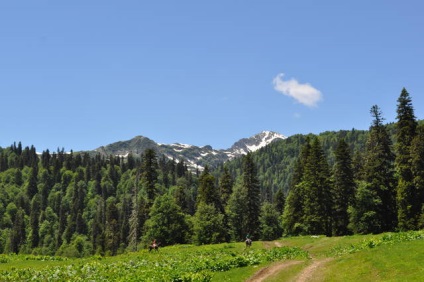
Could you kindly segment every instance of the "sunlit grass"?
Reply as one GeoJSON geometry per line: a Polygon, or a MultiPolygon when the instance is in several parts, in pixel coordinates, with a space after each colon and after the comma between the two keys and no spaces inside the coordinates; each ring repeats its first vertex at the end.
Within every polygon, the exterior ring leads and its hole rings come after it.
{"type": "Polygon", "coordinates": [[[128,253],[113,257],[96,256],[82,259],[70,259],[58,257],[23,255],[0,255],[0,273],[1,281],[124,281],[244,281],[264,267],[286,262],[286,266],[268,277],[266,281],[292,281],[311,264],[326,260],[313,274],[312,281],[421,281],[424,276],[424,231],[417,232],[388,233],[376,235],[359,235],[340,237],[308,236],[285,238],[270,242],[254,242],[252,248],[246,249],[243,243],[230,243],[200,246],[188,245],[178,245],[161,248],[159,252],[143,250],[128,253]],[[295,260],[297,264],[289,264],[295,260]]]}
{"type": "Polygon", "coordinates": [[[322,270],[322,275],[318,281],[423,281],[424,273],[424,267],[423,263],[424,259],[424,240],[416,240],[418,241],[404,242],[380,246],[376,248],[372,248],[346,255],[336,259],[322,270]]]}

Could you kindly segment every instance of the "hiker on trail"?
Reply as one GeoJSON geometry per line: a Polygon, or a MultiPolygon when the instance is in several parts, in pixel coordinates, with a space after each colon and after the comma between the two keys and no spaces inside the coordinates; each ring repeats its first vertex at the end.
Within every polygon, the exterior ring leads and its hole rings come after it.
{"type": "Polygon", "coordinates": [[[245,239],[246,247],[246,248],[250,247],[252,244],[252,240],[250,235],[249,232],[246,236],[246,241],[245,239]]]}

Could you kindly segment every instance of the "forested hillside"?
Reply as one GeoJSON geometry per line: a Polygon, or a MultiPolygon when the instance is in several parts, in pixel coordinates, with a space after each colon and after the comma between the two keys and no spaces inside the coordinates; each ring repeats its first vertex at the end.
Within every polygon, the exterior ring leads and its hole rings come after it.
{"type": "MultiPolygon", "coordinates": [[[[280,188],[287,194],[293,171],[294,165],[302,147],[308,138],[312,138],[314,134],[304,135],[298,134],[288,137],[287,139],[277,141],[263,148],[252,154],[258,171],[258,176],[262,192],[263,199],[272,200],[272,197],[280,188]]],[[[348,144],[353,155],[359,158],[364,150],[366,141],[368,135],[368,131],[351,129],[353,130],[330,131],[322,133],[318,135],[330,166],[333,166],[335,160],[334,151],[339,139],[345,139],[348,144]]],[[[236,177],[241,174],[241,167],[242,159],[241,158],[228,162],[225,165],[234,177],[236,177]]],[[[217,169],[216,175],[219,177],[223,167],[223,165],[217,169]]]]}
{"type": "Polygon", "coordinates": [[[204,244],[243,240],[247,235],[255,239],[271,240],[285,235],[314,234],[337,235],[375,233],[400,230],[416,230],[424,227],[423,205],[424,201],[424,125],[416,120],[409,94],[404,88],[397,103],[398,122],[385,126],[383,115],[377,105],[371,107],[370,129],[366,131],[352,130],[323,133],[319,135],[296,135],[271,144],[256,152],[216,167],[205,167],[204,171],[190,172],[183,160],[178,161],[169,159],[150,148],[138,155],[118,156],[91,155],[87,153],[43,152],[38,156],[34,147],[24,147],[19,143],[0,150],[0,253],[28,253],[79,257],[93,254],[113,255],[146,246],[155,238],[162,246],[185,243],[204,244]]]}

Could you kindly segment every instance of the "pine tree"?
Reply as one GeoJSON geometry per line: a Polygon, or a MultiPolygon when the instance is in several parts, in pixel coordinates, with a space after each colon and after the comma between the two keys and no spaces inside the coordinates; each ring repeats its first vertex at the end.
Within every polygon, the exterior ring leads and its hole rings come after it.
{"type": "Polygon", "coordinates": [[[417,229],[417,211],[413,204],[416,197],[416,190],[413,183],[413,176],[411,168],[411,144],[416,134],[417,123],[415,117],[411,99],[408,93],[404,87],[398,99],[396,131],[396,153],[395,164],[398,177],[397,190],[397,208],[398,226],[400,230],[404,230],[417,229]]]}
{"type": "Polygon", "coordinates": [[[38,167],[36,166],[31,167],[30,176],[27,184],[26,191],[27,194],[29,199],[31,200],[34,195],[38,192],[37,181],[38,183],[38,167]]]}
{"type": "Polygon", "coordinates": [[[280,219],[280,214],[274,205],[268,202],[264,202],[261,208],[261,212],[259,220],[260,222],[260,236],[261,240],[274,240],[281,237],[282,233],[282,229],[280,219]]]}
{"type": "Polygon", "coordinates": [[[332,193],[333,199],[333,235],[339,236],[346,235],[350,233],[348,228],[349,220],[348,207],[352,205],[354,201],[355,189],[355,183],[353,174],[351,154],[348,146],[344,139],[340,139],[336,149],[335,150],[335,163],[333,171],[333,189],[332,193]]]}
{"type": "Polygon", "coordinates": [[[106,215],[105,238],[105,248],[106,252],[110,252],[111,255],[115,255],[119,247],[120,242],[119,221],[119,214],[118,209],[116,206],[116,199],[112,197],[107,199],[106,208],[106,215]]]}
{"type": "Polygon", "coordinates": [[[415,196],[414,200],[411,205],[412,214],[414,217],[413,221],[417,222],[417,227],[421,229],[424,228],[424,124],[422,124],[417,127],[417,133],[411,144],[411,169],[413,177],[413,182],[415,189],[415,196]]]}
{"type": "Polygon", "coordinates": [[[234,187],[233,192],[230,197],[226,209],[226,215],[227,213],[230,229],[232,239],[238,241],[244,239],[248,230],[246,229],[247,221],[247,200],[246,200],[248,196],[247,191],[243,188],[241,179],[240,177],[236,179],[234,187]]]}
{"type": "Polygon", "coordinates": [[[176,188],[174,194],[175,201],[177,205],[181,208],[183,212],[188,214],[190,213],[189,202],[189,197],[188,192],[189,188],[189,184],[186,178],[182,177],[177,180],[177,183],[176,188]]]}
{"type": "Polygon", "coordinates": [[[41,202],[39,194],[36,194],[33,198],[31,202],[30,224],[31,226],[31,240],[30,244],[32,249],[33,248],[38,247],[39,243],[39,218],[41,211],[41,202]]]}
{"type": "Polygon", "coordinates": [[[396,209],[394,181],[394,156],[391,147],[392,145],[391,140],[383,123],[382,113],[376,104],[371,109],[371,114],[374,118],[370,128],[366,146],[364,169],[364,179],[367,184],[366,186],[373,191],[369,195],[375,195],[374,203],[378,203],[374,214],[375,218],[371,220],[375,223],[376,229],[367,231],[374,233],[389,231],[393,231],[396,226],[396,209]]]}
{"type": "Polygon", "coordinates": [[[158,165],[156,153],[153,149],[147,149],[144,154],[143,158],[142,173],[142,179],[144,186],[146,190],[147,198],[150,207],[153,203],[157,194],[156,185],[158,178],[158,165]]]}
{"type": "Polygon", "coordinates": [[[194,243],[199,245],[204,244],[212,244],[217,243],[224,242],[226,237],[226,232],[224,222],[224,216],[214,205],[201,202],[198,206],[195,214],[193,218],[193,237],[194,243]]]}
{"type": "Polygon", "coordinates": [[[310,153],[305,166],[304,173],[301,184],[304,188],[304,208],[303,223],[308,234],[324,234],[330,237],[331,233],[331,210],[332,204],[330,174],[329,167],[320,142],[317,136],[312,141],[310,153]]]}
{"type": "Polygon", "coordinates": [[[207,165],[199,178],[199,184],[197,200],[197,206],[201,203],[213,205],[217,210],[222,212],[223,210],[221,202],[221,197],[219,191],[215,186],[215,180],[214,176],[210,173],[207,165]]]}
{"type": "Polygon", "coordinates": [[[96,198],[96,210],[94,218],[92,222],[92,228],[91,240],[93,247],[94,250],[96,254],[103,254],[105,249],[105,202],[103,198],[97,195],[96,198]]]}
{"type": "Polygon", "coordinates": [[[137,173],[133,187],[132,196],[132,208],[131,215],[129,219],[129,231],[128,244],[129,248],[133,251],[137,251],[138,239],[140,234],[139,233],[139,211],[138,190],[138,185],[139,173],[137,173]]]}
{"type": "Polygon", "coordinates": [[[282,217],[282,222],[284,233],[288,235],[299,235],[305,233],[305,227],[303,223],[304,209],[304,193],[305,195],[304,187],[301,183],[303,177],[305,166],[311,152],[310,138],[308,137],[305,141],[298,158],[295,164],[293,175],[290,185],[288,195],[286,199],[284,210],[282,217]]]}
{"type": "Polygon", "coordinates": [[[233,180],[231,175],[227,167],[224,167],[224,169],[223,173],[220,178],[219,183],[220,192],[221,196],[222,203],[224,207],[227,205],[229,199],[232,192],[233,184],[233,180]]]}
{"type": "Polygon", "coordinates": [[[252,154],[249,152],[243,159],[243,165],[242,186],[245,191],[247,196],[246,203],[246,220],[247,220],[245,228],[246,234],[249,234],[256,238],[260,231],[260,224],[259,220],[261,203],[260,202],[260,189],[255,163],[254,165],[252,154]]]}
{"type": "Polygon", "coordinates": [[[283,213],[285,204],[285,196],[282,188],[278,189],[274,196],[273,203],[277,212],[281,215],[283,213]]]}
{"type": "Polygon", "coordinates": [[[10,239],[11,243],[10,245],[11,249],[10,251],[14,253],[18,253],[21,246],[25,241],[26,236],[25,225],[25,213],[23,209],[19,209],[16,214],[12,230],[10,235],[11,237],[10,239]]]}

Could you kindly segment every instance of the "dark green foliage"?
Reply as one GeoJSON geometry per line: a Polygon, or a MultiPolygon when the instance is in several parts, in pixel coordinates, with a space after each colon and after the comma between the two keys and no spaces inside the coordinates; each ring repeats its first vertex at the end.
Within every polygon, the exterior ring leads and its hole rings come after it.
{"type": "Polygon", "coordinates": [[[110,252],[111,256],[116,254],[119,247],[120,239],[119,218],[119,214],[118,209],[116,206],[116,199],[112,197],[107,199],[106,206],[106,214],[105,237],[105,251],[110,252]]]}
{"type": "Polygon", "coordinates": [[[381,219],[382,215],[380,213],[383,204],[381,199],[378,195],[377,192],[371,184],[364,182],[360,182],[355,195],[355,201],[353,206],[349,207],[350,221],[349,228],[355,233],[360,234],[377,233],[381,233],[383,223],[381,219]]]}
{"type": "Polygon", "coordinates": [[[411,144],[416,134],[417,123],[415,119],[414,112],[412,105],[412,100],[404,87],[398,99],[396,131],[396,157],[395,161],[398,178],[397,189],[397,207],[398,225],[399,229],[404,230],[417,229],[417,214],[419,211],[414,205],[415,198],[417,197],[415,188],[413,182],[413,177],[411,165],[411,144]]]}
{"type": "Polygon", "coordinates": [[[411,207],[413,218],[413,222],[417,222],[417,228],[424,229],[424,124],[420,124],[417,128],[417,133],[412,141],[411,146],[411,169],[413,177],[414,190],[415,197],[412,202],[411,207]]]}
{"type": "Polygon", "coordinates": [[[37,185],[38,171],[38,167],[34,166],[35,167],[32,167],[29,179],[26,190],[28,198],[31,199],[38,191],[37,185]]]}
{"type": "Polygon", "coordinates": [[[231,236],[233,240],[239,241],[244,239],[247,233],[247,227],[246,229],[247,221],[247,203],[246,199],[248,196],[246,189],[244,189],[241,183],[240,177],[236,182],[226,208],[226,213],[228,217],[230,228],[231,236]]]}
{"type": "Polygon", "coordinates": [[[230,197],[232,193],[234,182],[230,173],[227,167],[224,167],[224,170],[222,175],[219,181],[219,185],[221,197],[221,200],[224,207],[226,206],[230,197]]]}
{"type": "Polygon", "coordinates": [[[92,223],[91,234],[91,242],[94,250],[96,254],[103,254],[105,249],[105,213],[105,202],[103,198],[99,197],[95,198],[96,208],[94,216],[92,223]]]}
{"type": "Polygon", "coordinates": [[[261,212],[259,222],[260,220],[260,240],[274,240],[280,238],[282,235],[282,230],[280,217],[280,213],[276,209],[274,205],[266,201],[261,208],[261,212]]]}
{"type": "Polygon", "coordinates": [[[273,203],[277,212],[278,212],[281,216],[284,210],[285,202],[285,196],[282,188],[280,188],[275,194],[274,196],[273,203]]]}
{"type": "Polygon", "coordinates": [[[147,149],[144,154],[143,158],[142,175],[142,181],[145,188],[147,194],[147,198],[149,206],[153,203],[157,194],[156,187],[158,177],[157,168],[158,170],[158,165],[156,153],[153,149],[147,149]]]}
{"type": "Polygon", "coordinates": [[[219,190],[215,185],[215,179],[213,175],[209,173],[207,165],[199,178],[199,185],[197,199],[197,205],[200,205],[201,203],[210,204],[214,206],[218,210],[223,212],[223,209],[221,201],[221,196],[219,190]]]}
{"type": "Polygon", "coordinates": [[[333,170],[333,189],[332,193],[333,205],[332,215],[333,229],[333,235],[337,236],[346,235],[350,233],[348,228],[349,222],[348,207],[354,204],[355,184],[352,166],[352,162],[350,150],[344,139],[341,138],[335,151],[335,164],[333,170]]]}
{"type": "MultiPolygon", "coordinates": [[[[372,216],[373,218],[372,230],[367,231],[374,233],[388,231],[393,231],[396,226],[396,213],[394,167],[394,155],[391,149],[392,143],[384,125],[382,115],[379,107],[375,105],[371,109],[371,114],[374,118],[370,129],[370,133],[367,142],[366,147],[364,169],[364,178],[366,190],[370,190],[367,196],[375,198],[366,200],[375,204],[372,216]]],[[[360,208],[365,205],[359,202],[357,197],[354,207],[358,209],[353,213],[358,213],[358,218],[362,218],[369,212],[360,208]]],[[[358,230],[359,227],[353,227],[353,230],[358,230]]],[[[368,232],[363,229],[362,233],[368,232]]],[[[359,197],[361,201],[364,198],[359,197]]]]}
{"type": "Polygon", "coordinates": [[[256,168],[251,153],[249,153],[244,157],[243,164],[242,189],[246,190],[246,224],[245,228],[246,234],[250,234],[253,236],[257,236],[260,232],[259,228],[260,224],[259,220],[260,210],[260,189],[256,168]]]}
{"type": "Polygon", "coordinates": [[[154,238],[163,245],[182,244],[188,242],[189,230],[185,215],[182,212],[179,206],[175,202],[172,196],[168,194],[157,197],[151,209],[148,219],[145,224],[145,233],[142,240],[146,243],[150,243],[154,238]]]}
{"type": "Polygon", "coordinates": [[[24,243],[26,238],[25,223],[25,214],[23,209],[19,209],[16,214],[14,219],[13,226],[11,233],[10,244],[10,251],[14,253],[18,253],[22,244],[24,243]]]}
{"type": "Polygon", "coordinates": [[[210,244],[217,243],[225,241],[226,237],[226,230],[224,222],[224,216],[214,205],[201,202],[198,206],[195,214],[193,218],[193,239],[194,243],[199,245],[204,244],[210,244]]]}
{"type": "Polygon", "coordinates": [[[317,137],[312,140],[310,152],[306,162],[301,184],[304,188],[304,199],[303,210],[304,208],[303,223],[307,234],[320,234],[331,235],[331,211],[332,203],[331,192],[330,173],[327,161],[320,143],[317,137]]]}
{"type": "Polygon", "coordinates": [[[39,218],[41,211],[41,202],[40,197],[37,193],[33,198],[31,202],[30,227],[31,225],[31,240],[30,244],[32,249],[33,248],[38,247],[39,243],[39,218]]]}
{"type": "Polygon", "coordinates": [[[303,146],[299,157],[296,162],[294,171],[290,187],[286,201],[282,218],[282,223],[285,234],[290,235],[297,235],[305,233],[305,228],[303,224],[304,206],[304,197],[305,195],[304,186],[300,184],[302,180],[304,172],[304,167],[305,167],[311,151],[310,139],[307,138],[306,142],[303,146]]]}
{"type": "Polygon", "coordinates": [[[192,200],[190,196],[189,185],[189,181],[185,178],[179,178],[177,181],[176,190],[175,188],[174,197],[176,202],[180,207],[184,213],[190,214],[190,208],[192,200]]]}

